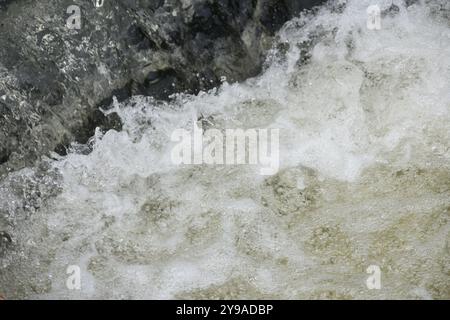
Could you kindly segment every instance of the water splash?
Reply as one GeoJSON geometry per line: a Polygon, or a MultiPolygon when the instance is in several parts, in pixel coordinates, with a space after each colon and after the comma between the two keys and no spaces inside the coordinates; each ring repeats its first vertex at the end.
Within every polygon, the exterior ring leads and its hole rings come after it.
{"type": "Polygon", "coordinates": [[[89,141],[93,151],[86,155],[75,151],[62,159],[49,161],[43,169],[27,170],[12,174],[3,183],[1,196],[7,224],[14,225],[14,242],[2,261],[0,285],[8,296],[42,298],[444,298],[450,298],[449,266],[450,158],[450,30],[448,1],[416,2],[408,7],[394,0],[397,10],[390,10],[392,1],[336,1],[287,23],[278,34],[262,75],[239,84],[224,83],[221,87],[195,96],[176,95],[171,103],[158,102],[148,97],[135,97],[124,103],[115,103],[110,112],[117,112],[123,121],[123,131],[99,132],[89,141]],[[174,166],[170,159],[170,134],[177,128],[192,128],[192,113],[201,114],[213,128],[280,128],[280,173],[264,178],[253,166],[174,166]],[[365,269],[372,264],[380,265],[383,275],[382,290],[367,290],[365,269]],[[81,266],[82,290],[72,292],[65,287],[67,265],[81,266]],[[368,30],[366,8],[375,3],[379,5],[383,13],[380,30],[368,30]]]}

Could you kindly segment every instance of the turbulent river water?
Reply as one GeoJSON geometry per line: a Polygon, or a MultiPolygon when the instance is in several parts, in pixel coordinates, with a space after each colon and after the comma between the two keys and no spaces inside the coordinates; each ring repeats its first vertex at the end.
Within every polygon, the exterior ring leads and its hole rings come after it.
{"type": "Polygon", "coordinates": [[[262,74],[242,83],[229,84],[225,80],[219,88],[193,96],[177,95],[172,102],[158,102],[149,97],[136,96],[123,103],[116,102],[107,112],[117,112],[124,123],[122,131],[98,132],[86,146],[74,145],[70,155],[44,161],[40,166],[9,174],[0,187],[0,201],[4,226],[12,226],[0,267],[0,292],[11,298],[257,298],[376,298],[450,298],[450,126],[450,6],[447,0],[418,2],[407,7],[401,1],[359,1],[332,2],[316,11],[291,20],[278,33],[262,74]],[[178,128],[193,128],[193,113],[209,128],[279,128],[280,171],[271,176],[260,175],[258,165],[175,165],[171,160],[171,133],[178,128]],[[367,28],[367,8],[374,3],[381,7],[381,29],[367,28]],[[367,267],[377,265],[381,272],[381,288],[370,290],[366,287],[367,267]],[[68,266],[79,266],[81,279],[81,290],[68,290],[68,266]]]}

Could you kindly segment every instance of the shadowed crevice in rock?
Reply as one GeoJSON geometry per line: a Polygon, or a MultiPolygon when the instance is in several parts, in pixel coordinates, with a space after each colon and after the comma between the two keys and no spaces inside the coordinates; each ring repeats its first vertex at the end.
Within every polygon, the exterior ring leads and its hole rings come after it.
{"type": "Polygon", "coordinates": [[[0,164],[2,164],[8,161],[9,158],[11,153],[9,152],[11,151],[5,150],[0,150],[0,164]]]}
{"type": "Polygon", "coordinates": [[[122,123],[118,115],[114,113],[106,115],[98,109],[94,109],[92,113],[89,114],[83,123],[74,134],[74,140],[72,140],[66,136],[61,139],[61,143],[56,146],[54,150],[58,154],[63,156],[67,154],[70,147],[71,143],[84,144],[88,143],[89,139],[93,136],[97,127],[103,134],[109,130],[113,130],[120,131],[122,128],[122,123]]]}

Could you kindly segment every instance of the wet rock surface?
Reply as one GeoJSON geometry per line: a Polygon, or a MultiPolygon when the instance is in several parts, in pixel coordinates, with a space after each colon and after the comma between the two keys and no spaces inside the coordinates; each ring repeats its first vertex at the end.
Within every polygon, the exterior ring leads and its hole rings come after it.
{"type": "Polygon", "coordinates": [[[95,1],[89,0],[16,1],[0,0],[0,175],[34,164],[41,156],[53,151],[64,155],[67,146],[72,142],[84,143],[93,134],[96,127],[120,129],[118,120],[102,114],[98,107],[108,108],[114,95],[120,101],[137,94],[150,95],[158,99],[167,99],[173,93],[186,91],[193,93],[213,87],[224,77],[229,81],[240,81],[260,72],[265,52],[270,46],[270,39],[281,25],[304,8],[309,8],[324,1],[226,0],[213,1],[203,0],[131,0],[103,1],[103,7],[95,7],[95,1]],[[65,24],[74,12],[66,9],[74,4],[80,7],[81,29],[69,29],[65,24]]]}

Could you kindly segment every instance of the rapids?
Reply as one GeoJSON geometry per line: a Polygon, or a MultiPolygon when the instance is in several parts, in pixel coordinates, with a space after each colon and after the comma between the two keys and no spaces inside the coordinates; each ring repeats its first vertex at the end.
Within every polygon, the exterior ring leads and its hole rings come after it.
{"type": "Polygon", "coordinates": [[[411,299],[450,298],[450,125],[450,4],[447,0],[419,1],[409,6],[400,1],[384,1],[350,0],[334,1],[290,21],[278,33],[261,75],[241,83],[228,83],[224,78],[221,87],[196,95],[176,94],[170,102],[157,101],[150,97],[136,96],[122,103],[115,102],[105,113],[117,112],[123,122],[123,131],[98,132],[86,145],[74,145],[67,156],[46,159],[41,166],[12,173],[0,184],[0,209],[7,214],[0,222],[11,227],[12,242],[0,262],[0,288],[8,298],[64,298],[137,299],[206,298],[361,299],[404,298],[411,299]],[[169,157],[174,144],[170,138],[173,130],[193,128],[192,114],[207,120],[203,124],[215,129],[239,128],[279,129],[280,170],[272,176],[261,176],[257,165],[174,165],[169,157]],[[382,10],[380,31],[367,29],[367,7],[377,3],[382,10]],[[381,290],[370,290],[366,287],[367,269],[372,264],[381,268],[381,290]],[[81,290],[69,290],[66,286],[69,265],[80,266],[81,290]]]}

